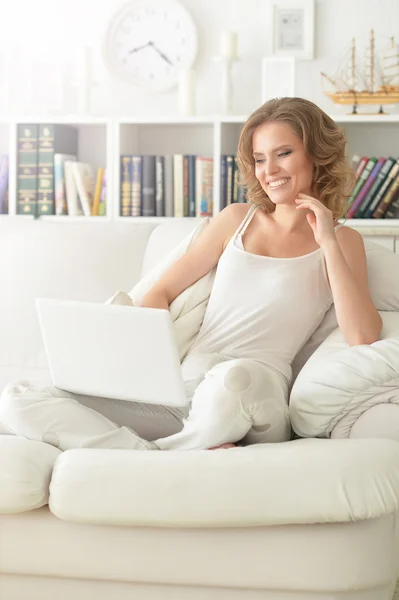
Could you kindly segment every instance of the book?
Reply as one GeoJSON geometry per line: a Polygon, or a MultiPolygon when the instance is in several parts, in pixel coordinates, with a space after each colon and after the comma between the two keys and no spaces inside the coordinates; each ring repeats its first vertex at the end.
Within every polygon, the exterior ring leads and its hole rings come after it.
{"type": "Polygon", "coordinates": [[[371,187],[365,196],[365,197],[355,215],[355,218],[362,218],[364,217],[368,207],[369,206],[383,184],[385,179],[392,167],[396,161],[393,157],[388,157],[378,173],[371,187]]]}
{"type": "Polygon", "coordinates": [[[37,124],[19,124],[17,128],[17,214],[22,215],[32,215],[37,218],[38,169],[38,142],[39,128],[37,124]]]}
{"type": "Polygon", "coordinates": [[[197,156],[196,159],[196,217],[213,216],[213,159],[205,157],[197,156]]]}
{"type": "Polygon", "coordinates": [[[141,184],[142,182],[141,194],[142,216],[149,217],[156,215],[156,193],[155,186],[156,182],[155,163],[155,156],[151,155],[142,155],[142,175],[141,184]]]}
{"type": "Polygon", "coordinates": [[[391,168],[384,181],[381,187],[365,212],[364,217],[367,218],[372,218],[373,213],[374,213],[383,199],[388,190],[396,176],[399,172],[399,162],[396,162],[391,168]]]}
{"type": "Polygon", "coordinates": [[[352,193],[348,201],[348,207],[350,208],[368,177],[375,165],[377,161],[377,157],[370,157],[366,165],[361,173],[352,193]]]}
{"type": "Polygon", "coordinates": [[[375,211],[372,216],[374,218],[379,218],[383,217],[386,211],[390,205],[396,198],[399,191],[399,174],[397,174],[390,187],[375,211]]]}
{"type": "Polygon", "coordinates": [[[356,166],[355,171],[355,175],[356,181],[358,180],[367,163],[369,159],[367,156],[364,156],[360,158],[358,163],[356,166]]]}
{"type": "Polygon", "coordinates": [[[98,211],[99,216],[106,216],[106,208],[107,186],[107,170],[105,167],[104,169],[102,181],[102,185],[100,197],[100,202],[99,206],[98,211]]]}
{"type": "Polygon", "coordinates": [[[189,156],[184,154],[183,159],[183,214],[185,217],[189,216],[189,156]]]}
{"type": "Polygon", "coordinates": [[[222,155],[220,159],[221,160],[220,165],[220,210],[224,209],[227,205],[227,155],[222,155]]]}
{"type": "Polygon", "coordinates": [[[94,195],[93,199],[92,216],[98,216],[99,214],[99,207],[102,187],[102,183],[104,171],[104,168],[101,167],[97,169],[97,172],[96,181],[94,195]]]}
{"type": "Polygon", "coordinates": [[[130,215],[134,217],[142,216],[142,177],[143,157],[140,155],[132,155],[131,158],[131,169],[130,174],[131,192],[130,215]]]}
{"type": "Polygon", "coordinates": [[[399,194],[392,202],[388,208],[384,216],[385,219],[398,219],[399,217],[399,194]]]}
{"type": "Polygon", "coordinates": [[[165,217],[174,217],[174,191],[173,168],[173,155],[165,155],[164,158],[164,181],[165,203],[165,217]]]}
{"type": "Polygon", "coordinates": [[[372,169],[370,173],[350,207],[347,213],[346,218],[354,218],[357,211],[360,207],[364,200],[368,192],[371,188],[373,184],[378,173],[382,167],[386,160],[385,157],[380,157],[372,169]]]}
{"type": "Polygon", "coordinates": [[[57,153],[54,156],[54,185],[55,207],[55,214],[60,216],[68,214],[68,210],[65,177],[65,169],[64,165],[65,161],[76,161],[77,157],[73,155],[57,153]]]}
{"type": "Polygon", "coordinates": [[[189,208],[188,217],[196,217],[196,190],[195,179],[196,165],[195,167],[196,159],[196,155],[189,155],[188,159],[189,179],[189,208]]]}
{"type": "Polygon", "coordinates": [[[8,194],[9,172],[9,155],[3,155],[0,160],[0,214],[8,214],[8,194]]]}
{"type": "Polygon", "coordinates": [[[77,156],[78,152],[78,140],[77,129],[73,126],[61,124],[39,124],[38,158],[37,169],[38,167],[37,190],[37,215],[56,215],[55,204],[54,154],[65,154],[77,156]]]}
{"type": "Polygon", "coordinates": [[[123,217],[131,216],[132,190],[132,157],[129,155],[122,155],[120,158],[120,215],[123,217]]]}
{"type": "Polygon", "coordinates": [[[227,155],[226,158],[226,205],[231,205],[233,198],[233,190],[234,168],[234,155],[227,155]]]}
{"type": "Polygon", "coordinates": [[[64,165],[65,184],[67,207],[68,215],[72,217],[81,216],[83,215],[83,210],[79,198],[74,174],[72,168],[72,166],[75,161],[71,161],[65,160],[64,165]]]}
{"type": "Polygon", "coordinates": [[[173,157],[173,173],[174,195],[174,217],[184,217],[184,200],[183,177],[183,154],[175,154],[173,157]]]}
{"type": "Polygon", "coordinates": [[[94,189],[94,180],[93,171],[91,165],[87,163],[77,161],[72,163],[72,169],[80,202],[85,216],[91,216],[92,212],[94,189]]]}
{"type": "Polygon", "coordinates": [[[164,156],[156,156],[155,163],[155,176],[156,182],[155,187],[156,191],[155,194],[155,198],[156,216],[165,216],[165,197],[164,174],[164,156]]]}

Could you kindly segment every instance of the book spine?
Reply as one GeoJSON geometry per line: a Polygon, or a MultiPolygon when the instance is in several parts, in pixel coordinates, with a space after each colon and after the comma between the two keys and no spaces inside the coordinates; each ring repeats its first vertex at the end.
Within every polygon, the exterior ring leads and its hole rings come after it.
{"type": "Polygon", "coordinates": [[[196,159],[195,155],[189,155],[189,217],[195,217],[196,215],[195,189],[195,170],[196,172],[195,165],[196,159]]]}
{"type": "Polygon", "coordinates": [[[189,217],[189,156],[184,154],[183,159],[183,213],[185,217],[189,217]]]}
{"type": "Polygon", "coordinates": [[[363,156],[359,161],[356,167],[355,174],[356,181],[358,180],[362,172],[366,166],[368,162],[369,158],[365,156],[363,156]]]}
{"type": "Polygon", "coordinates": [[[38,124],[18,124],[17,159],[17,214],[37,216],[38,168],[38,124]]]}
{"type": "Polygon", "coordinates": [[[155,166],[155,156],[149,155],[143,155],[142,160],[142,216],[149,217],[156,215],[156,198],[155,187],[156,183],[155,166]]]}
{"type": "Polygon", "coordinates": [[[165,216],[165,197],[164,174],[164,156],[156,156],[155,167],[156,189],[155,206],[156,204],[156,216],[165,216]]]}
{"type": "Polygon", "coordinates": [[[372,218],[373,214],[377,209],[392,183],[396,176],[399,172],[399,164],[397,161],[392,167],[384,181],[381,187],[378,191],[377,194],[370,204],[368,208],[366,209],[364,217],[367,218],[372,218]]]}
{"type": "Polygon", "coordinates": [[[131,156],[126,155],[122,155],[120,161],[120,183],[121,181],[120,189],[120,195],[121,193],[120,201],[120,214],[122,217],[131,216],[131,190],[132,186],[131,167],[132,159],[131,161],[131,156]]]}
{"type": "Polygon", "coordinates": [[[131,158],[130,172],[131,180],[131,199],[130,212],[131,216],[137,217],[142,216],[142,177],[143,157],[140,155],[133,155],[131,158]]]}
{"type": "Polygon", "coordinates": [[[175,154],[173,157],[173,170],[174,192],[174,217],[184,217],[184,204],[183,197],[184,199],[183,182],[183,154],[175,154]]]}
{"type": "Polygon", "coordinates": [[[232,203],[233,195],[233,187],[234,155],[226,155],[226,180],[227,184],[226,195],[226,205],[230,205],[232,203]]]}
{"type": "Polygon", "coordinates": [[[350,208],[355,200],[361,189],[368,177],[375,165],[377,161],[377,157],[371,157],[368,162],[366,166],[363,170],[348,201],[348,207],[350,208]]]}
{"type": "Polygon", "coordinates": [[[399,174],[398,174],[387,192],[384,196],[380,204],[376,210],[373,214],[373,218],[382,218],[390,205],[394,201],[399,190],[399,174]]]}
{"type": "Polygon", "coordinates": [[[38,173],[38,215],[55,215],[55,198],[54,175],[55,132],[52,124],[39,125],[38,173]]]}
{"type": "Polygon", "coordinates": [[[360,207],[364,200],[368,192],[371,188],[373,184],[378,173],[385,162],[386,159],[384,157],[380,157],[376,164],[374,166],[356,198],[349,209],[347,214],[347,218],[354,218],[357,211],[360,207]]]}
{"type": "Polygon", "coordinates": [[[0,214],[8,214],[8,193],[9,171],[9,159],[8,154],[2,157],[0,164],[0,214]]]}
{"type": "Polygon", "coordinates": [[[165,155],[164,158],[164,179],[165,201],[165,217],[174,217],[174,185],[173,162],[173,155],[165,155]]]}
{"type": "Polygon", "coordinates": [[[196,157],[196,216],[198,217],[213,216],[213,159],[204,157],[196,157]]]}
{"type": "Polygon", "coordinates": [[[94,194],[92,212],[92,216],[98,216],[99,214],[99,209],[100,199],[102,187],[102,183],[104,171],[104,168],[100,167],[99,167],[97,171],[95,190],[94,194]]]}
{"type": "Polygon", "coordinates": [[[367,209],[383,184],[390,170],[395,163],[395,159],[389,156],[381,168],[373,184],[368,192],[365,197],[361,205],[355,215],[355,218],[364,218],[367,209]]]}
{"type": "Polygon", "coordinates": [[[227,155],[221,155],[220,178],[220,210],[224,209],[227,205],[227,155]]]}
{"type": "Polygon", "coordinates": [[[236,157],[234,157],[233,166],[233,190],[232,203],[238,203],[238,198],[239,178],[239,171],[237,162],[236,157]]]}
{"type": "Polygon", "coordinates": [[[395,219],[399,218],[399,194],[393,201],[388,208],[384,216],[385,219],[395,219]]]}
{"type": "Polygon", "coordinates": [[[106,207],[107,185],[107,170],[108,169],[104,168],[101,191],[99,208],[98,212],[99,216],[105,216],[106,214],[106,207]]]}

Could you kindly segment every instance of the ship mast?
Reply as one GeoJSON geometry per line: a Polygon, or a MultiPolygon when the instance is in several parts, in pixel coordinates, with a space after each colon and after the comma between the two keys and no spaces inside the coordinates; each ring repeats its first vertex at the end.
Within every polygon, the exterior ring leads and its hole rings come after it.
{"type": "Polygon", "coordinates": [[[371,29],[370,34],[370,57],[371,61],[370,68],[370,91],[374,93],[374,44],[375,46],[374,37],[374,31],[375,30],[371,29]]]}
{"type": "Polygon", "coordinates": [[[352,38],[351,49],[351,88],[354,89],[355,87],[356,64],[356,47],[355,38],[352,38]]]}

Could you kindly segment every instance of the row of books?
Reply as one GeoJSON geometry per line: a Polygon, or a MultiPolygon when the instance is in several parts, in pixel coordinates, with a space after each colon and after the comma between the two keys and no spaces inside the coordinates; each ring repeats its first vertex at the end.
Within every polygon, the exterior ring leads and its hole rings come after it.
{"type": "Polygon", "coordinates": [[[349,218],[399,218],[399,160],[392,157],[370,157],[364,156],[360,157],[355,155],[352,160],[355,171],[356,179],[356,183],[349,201],[349,207],[345,217],[349,218]]]}
{"type": "Polygon", "coordinates": [[[120,213],[122,217],[132,216],[136,217],[143,216],[190,217],[209,216],[213,215],[213,158],[194,155],[175,154],[166,156],[152,155],[122,155],[120,159],[120,213]]]}
{"type": "Polygon", "coordinates": [[[221,209],[225,208],[228,205],[234,203],[242,203],[246,202],[246,197],[245,190],[239,183],[239,171],[235,155],[233,154],[226,154],[221,156],[220,185],[220,197],[221,209]]]}
{"type": "Polygon", "coordinates": [[[9,155],[4,155],[0,157],[0,214],[8,214],[8,206],[9,172],[9,155]]]}
{"type": "Polygon", "coordinates": [[[38,216],[49,215],[92,216],[105,214],[106,198],[106,170],[101,167],[95,172],[91,165],[77,160],[78,150],[78,136],[76,127],[60,124],[19,124],[18,128],[17,151],[17,214],[38,216]]]}

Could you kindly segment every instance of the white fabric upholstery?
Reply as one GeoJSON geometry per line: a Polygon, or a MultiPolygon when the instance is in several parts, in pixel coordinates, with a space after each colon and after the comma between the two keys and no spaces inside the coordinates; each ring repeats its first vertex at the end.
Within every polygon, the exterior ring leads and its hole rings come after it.
{"type": "Polygon", "coordinates": [[[102,302],[117,289],[130,289],[135,282],[139,280],[143,256],[150,233],[156,227],[155,223],[110,222],[105,221],[58,223],[19,218],[8,217],[0,220],[0,275],[1,285],[0,308],[0,392],[9,381],[21,378],[33,378],[45,382],[49,382],[49,373],[34,302],[36,297],[47,297],[102,302]]]}
{"type": "MultiPolygon", "coordinates": [[[[341,437],[348,437],[352,428],[360,416],[371,408],[381,403],[399,404],[399,312],[381,312],[383,327],[380,340],[371,345],[349,347],[344,340],[341,332],[337,329],[322,343],[300,372],[291,391],[290,404],[290,411],[292,426],[297,434],[303,436],[330,436],[339,422],[339,428],[334,435],[341,437]]],[[[399,411],[397,430],[399,435],[399,411]]]]}
{"type": "Polygon", "coordinates": [[[376,518],[395,512],[399,506],[399,444],[391,440],[320,440],[312,439],[274,444],[260,445],[215,452],[137,452],[90,450],[71,450],[62,454],[56,462],[50,489],[50,509],[57,517],[74,522],[171,527],[241,527],[292,524],[339,522],[376,518]]]}
{"type": "Polygon", "coordinates": [[[25,593],[0,597],[4,600],[25,600],[27,589],[32,590],[31,600],[54,598],[65,600],[78,599],[165,600],[392,600],[388,593],[397,573],[397,555],[393,550],[398,527],[393,516],[347,523],[259,527],[240,527],[190,528],[128,527],[71,523],[58,519],[45,508],[20,515],[0,516],[0,589],[25,593]],[[11,582],[8,575],[1,578],[2,571],[15,577],[11,582]],[[17,575],[22,575],[22,581],[17,588],[17,575]],[[27,587],[26,581],[31,582],[34,587],[27,587]]]}
{"type": "MultiPolygon", "coordinates": [[[[86,450],[84,462],[76,449],[60,455],[54,447],[0,434],[0,512],[27,510],[25,514],[0,514],[0,588],[6,600],[23,597],[27,584],[34,597],[108,597],[124,600],[136,594],[143,600],[225,600],[309,600],[383,600],[390,600],[398,565],[397,448],[395,442],[380,440],[301,440],[276,446],[210,452],[146,453],[143,464],[141,452],[86,450]],[[56,465],[51,491],[51,505],[57,519],[47,508],[28,510],[47,502],[49,481],[55,459],[56,465]],[[137,528],[102,524],[120,518],[120,522],[139,523],[137,528]],[[258,524],[284,521],[297,518],[294,525],[258,524]],[[308,516],[325,524],[304,524],[308,516]],[[162,519],[168,529],[155,526],[155,519],[162,519]],[[241,526],[228,527],[229,520],[241,522],[241,526]],[[80,522],[86,519],[101,523],[96,525],[80,522]]],[[[0,319],[0,389],[12,379],[37,378],[48,381],[48,372],[34,307],[34,297],[48,296],[104,302],[115,290],[128,290],[193,231],[200,221],[184,219],[161,224],[92,222],[58,223],[9,218],[0,220],[0,272],[2,283],[0,319]],[[9,248],[14,248],[13,261],[9,257],[9,248]]],[[[393,280],[398,258],[390,252],[388,257],[377,248],[369,263],[372,294],[382,294],[388,311],[396,307],[397,283],[393,280]]],[[[332,310],[310,342],[314,345],[303,349],[307,358],[333,325],[332,310]]],[[[364,430],[364,423],[375,408],[397,408],[397,404],[376,405],[361,414],[350,431],[364,430]]],[[[199,311],[203,311],[208,296],[203,292],[199,311]]],[[[336,391],[338,401],[343,390],[336,391]]]]}
{"type": "MultiPolygon", "coordinates": [[[[170,311],[174,326],[180,359],[183,360],[193,343],[198,333],[203,320],[215,274],[215,268],[178,296],[170,305],[170,311]]],[[[142,298],[159,280],[166,271],[183,256],[211,221],[207,218],[202,220],[189,232],[187,236],[143,276],[140,280],[128,294],[120,290],[106,303],[119,304],[127,306],[140,305],[142,298]]],[[[150,253],[146,261],[147,265],[151,264],[150,253]]],[[[153,232],[150,239],[155,236],[155,232],[153,232]]]]}
{"type": "Polygon", "coordinates": [[[52,470],[60,451],[50,445],[10,435],[0,435],[0,514],[17,513],[31,510],[47,505],[49,494],[49,487],[52,470]]]}

